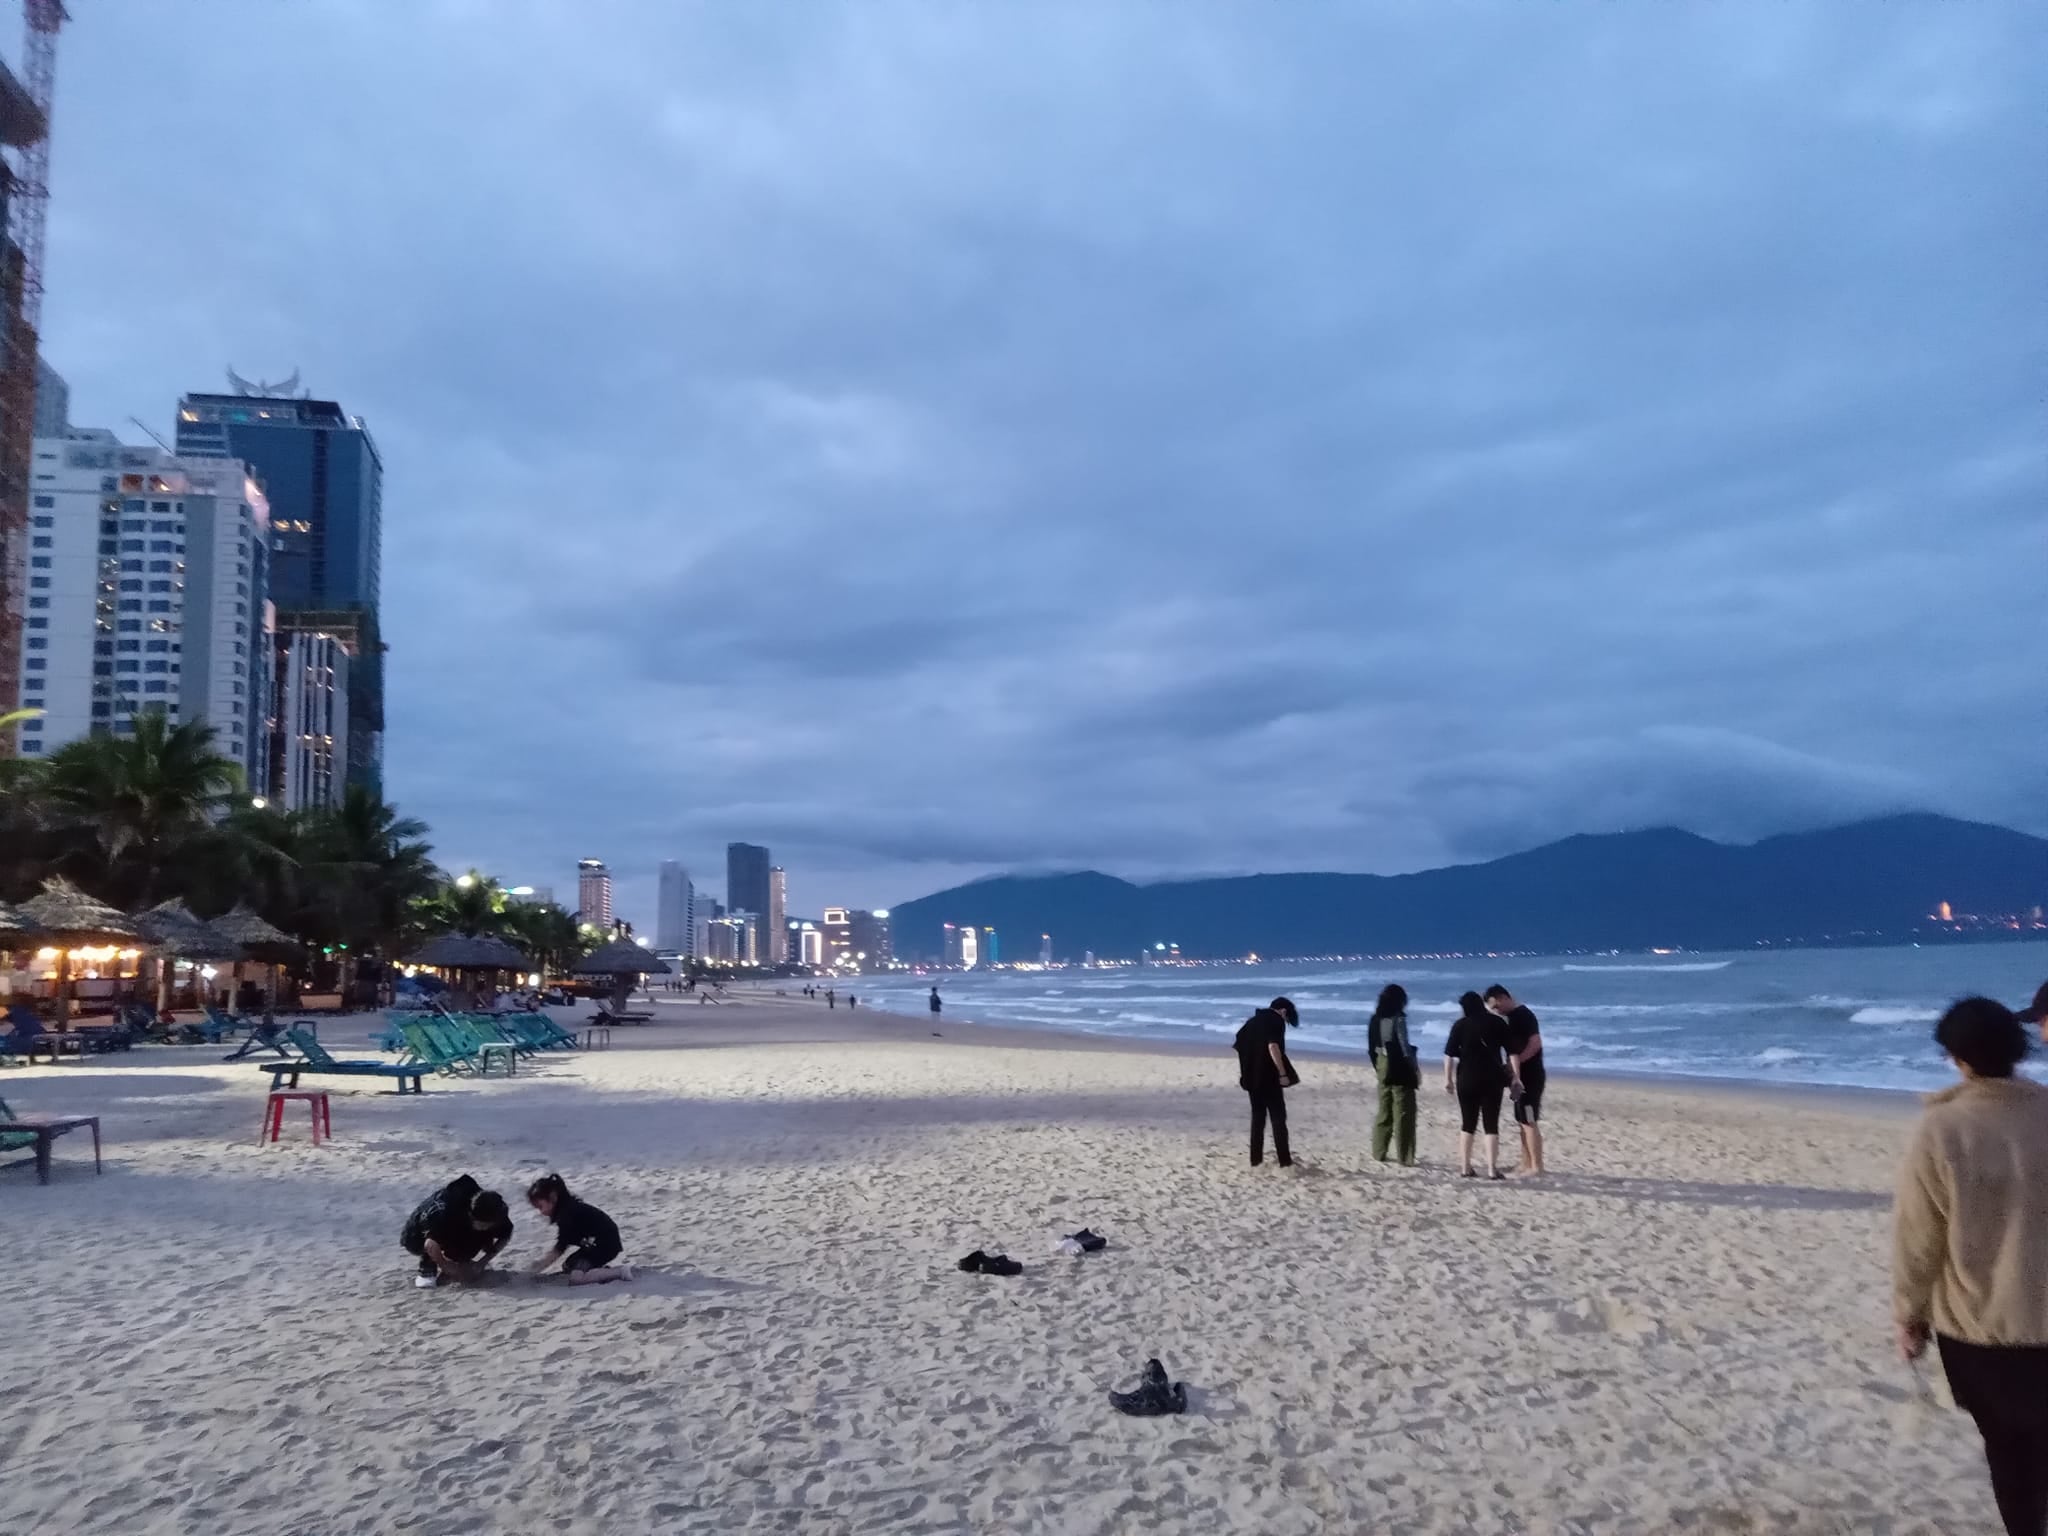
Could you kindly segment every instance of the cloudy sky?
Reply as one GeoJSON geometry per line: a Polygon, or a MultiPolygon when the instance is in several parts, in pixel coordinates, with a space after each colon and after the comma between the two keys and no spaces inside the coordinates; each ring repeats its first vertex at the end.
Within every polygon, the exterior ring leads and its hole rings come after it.
{"type": "Polygon", "coordinates": [[[810,3],[518,0],[129,0],[78,6],[60,56],[46,352],[73,383],[75,421],[168,432],[178,392],[291,372],[368,419],[385,457],[390,796],[431,821],[442,859],[572,894],[577,856],[610,859],[629,915],[650,921],[654,862],[681,856],[716,890],[728,838],[767,842],[791,872],[793,908],[894,902],[994,868],[1095,866],[1135,876],[1300,867],[1392,871],[1497,854],[1571,832],[1674,823],[1733,839],[1917,805],[2048,831],[2044,646],[2048,56],[2032,5],[810,3]]]}

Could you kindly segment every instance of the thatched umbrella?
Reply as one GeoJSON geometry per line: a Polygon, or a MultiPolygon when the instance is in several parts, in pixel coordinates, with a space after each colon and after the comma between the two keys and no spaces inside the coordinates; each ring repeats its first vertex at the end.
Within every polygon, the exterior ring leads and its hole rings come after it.
{"type": "MultiPolygon", "coordinates": [[[[525,972],[528,963],[523,953],[502,938],[486,935],[446,933],[430,941],[404,963],[434,969],[464,973],[472,978],[480,973],[525,972]]],[[[469,1006],[459,998],[457,1006],[469,1006]]],[[[461,991],[473,990],[466,985],[461,991]]]]}
{"type": "Polygon", "coordinates": [[[232,946],[238,958],[266,965],[267,981],[264,1020],[267,1025],[274,1020],[278,965],[297,958],[303,948],[295,940],[263,919],[244,904],[239,904],[228,913],[205,924],[212,934],[232,946]]]}
{"type": "Polygon", "coordinates": [[[526,970],[527,958],[509,943],[494,936],[448,933],[431,940],[405,963],[417,966],[439,969],[480,971],[526,970]]]}
{"type": "Polygon", "coordinates": [[[31,952],[40,945],[40,929],[16,908],[0,902],[0,957],[27,950],[31,952]]]}
{"type": "Polygon", "coordinates": [[[638,941],[621,936],[587,955],[572,968],[575,975],[609,975],[615,977],[614,1000],[621,1006],[630,995],[634,979],[649,973],[669,974],[672,968],[638,941]]]}
{"type": "Polygon", "coordinates": [[[134,921],[113,907],[92,898],[65,879],[53,876],[46,880],[40,894],[21,905],[20,914],[40,929],[39,942],[57,948],[58,1020],[60,1027],[71,1019],[71,1000],[70,949],[90,945],[139,945],[145,941],[134,921]]]}
{"type": "Polygon", "coordinates": [[[160,1013],[169,1012],[175,963],[179,960],[190,962],[239,959],[241,951],[192,913],[182,900],[173,898],[134,915],[136,926],[163,954],[159,966],[157,1007],[160,1013]]]}

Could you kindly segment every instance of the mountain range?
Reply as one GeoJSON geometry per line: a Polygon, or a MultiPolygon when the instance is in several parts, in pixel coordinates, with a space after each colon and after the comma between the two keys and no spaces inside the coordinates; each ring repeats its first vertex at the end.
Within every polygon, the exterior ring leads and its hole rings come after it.
{"type": "Polygon", "coordinates": [[[1040,934],[1052,934],[1058,958],[1127,958],[1166,943],[1192,958],[1598,949],[1707,948],[1983,935],[2035,923],[2048,894],[2048,840],[1990,825],[1914,813],[1730,846],[1673,828],[1574,837],[1495,860],[1394,876],[1329,873],[1288,873],[1136,884],[1096,872],[993,877],[901,904],[891,913],[896,955],[905,958],[940,959],[946,922],[999,930],[1004,960],[1036,959],[1040,934]],[[1945,902],[1953,920],[1936,919],[1945,902]]]}

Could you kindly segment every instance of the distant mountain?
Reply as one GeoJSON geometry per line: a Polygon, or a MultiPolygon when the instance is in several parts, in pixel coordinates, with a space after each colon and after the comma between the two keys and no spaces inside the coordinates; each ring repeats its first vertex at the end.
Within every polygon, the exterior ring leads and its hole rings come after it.
{"type": "Polygon", "coordinates": [[[1197,958],[1458,951],[1740,946],[1989,932],[1991,918],[2029,915],[2048,899],[2048,841],[2015,831],[1931,815],[1904,815],[1731,847],[1673,829],[1579,836],[1493,861],[1391,877],[1326,873],[1276,874],[1138,885],[1096,873],[994,877],[899,905],[892,911],[896,954],[908,958],[939,958],[944,922],[997,928],[1008,960],[1036,958],[1040,933],[1052,933],[1060,959],[1131,957],[1141,948],[1168,941],[1197,958]],[[1945,927],[1929,919],[1945,901],[1959,922],[1945,927]]]}

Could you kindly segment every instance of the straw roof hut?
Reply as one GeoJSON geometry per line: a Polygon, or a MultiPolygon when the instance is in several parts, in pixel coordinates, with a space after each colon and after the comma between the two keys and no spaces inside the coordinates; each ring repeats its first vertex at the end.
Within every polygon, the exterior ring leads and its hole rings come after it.
{"type": "Polygon", "coordinates": [[[651,973],[668,974],[672,968],[650,950],[633,939],[621,937],[588,954],[572,968],[575,975],[634,976],[651,973]]]}
{"type": "Polygon", "coordinates": [[[431,940],[404,963],[417,966],[453,970],[526,970],[528,963],[525,956],[508,942],[494,936],[448,933],[431,940]]]}
{"type": "Polygon", "coordinates": [[[42,931],[38,926],[17,908],[0,901],[0,953],[27,944],[40,946],[42,931]]]}
{"type": "Polygon", "coordinates": [[[211,933],[248,959],[273,963],[292,958],[302,947],[298,942],[266,921],[244,904],[238,904],[233,910],[204,924],[211,933]]]}
{"type": "Polygon", "coordinates": [[[90,896],[60,876],[47,879],[40,894],[21,904],[20,914],[39,928],[38,941],[57,949],[56,977],[59,1026],[67,1023],[72,1013],[73,989],[70,964],[72,948],[94,945],[139,946],[146,942],[134,921],[117,909],[90,896]]]}
{"type": "Polygon", "coordinates": [[[53,876],[46,880],[40,894],[21,904],[20,913],[43,931],[41,937],[45,943],[80,945],[92,943],[137,944],[144,938],[134,920],[113,907],[90,896],[62,877],[53,876]]]}
{"type": "Polygon", "coordinates": [[[146,939],[169,956],[187,960],[221,960],[238,958],[240,949],[201,920],[180,900],[173,898],[134,915],[134,922],[146,939]]]}

